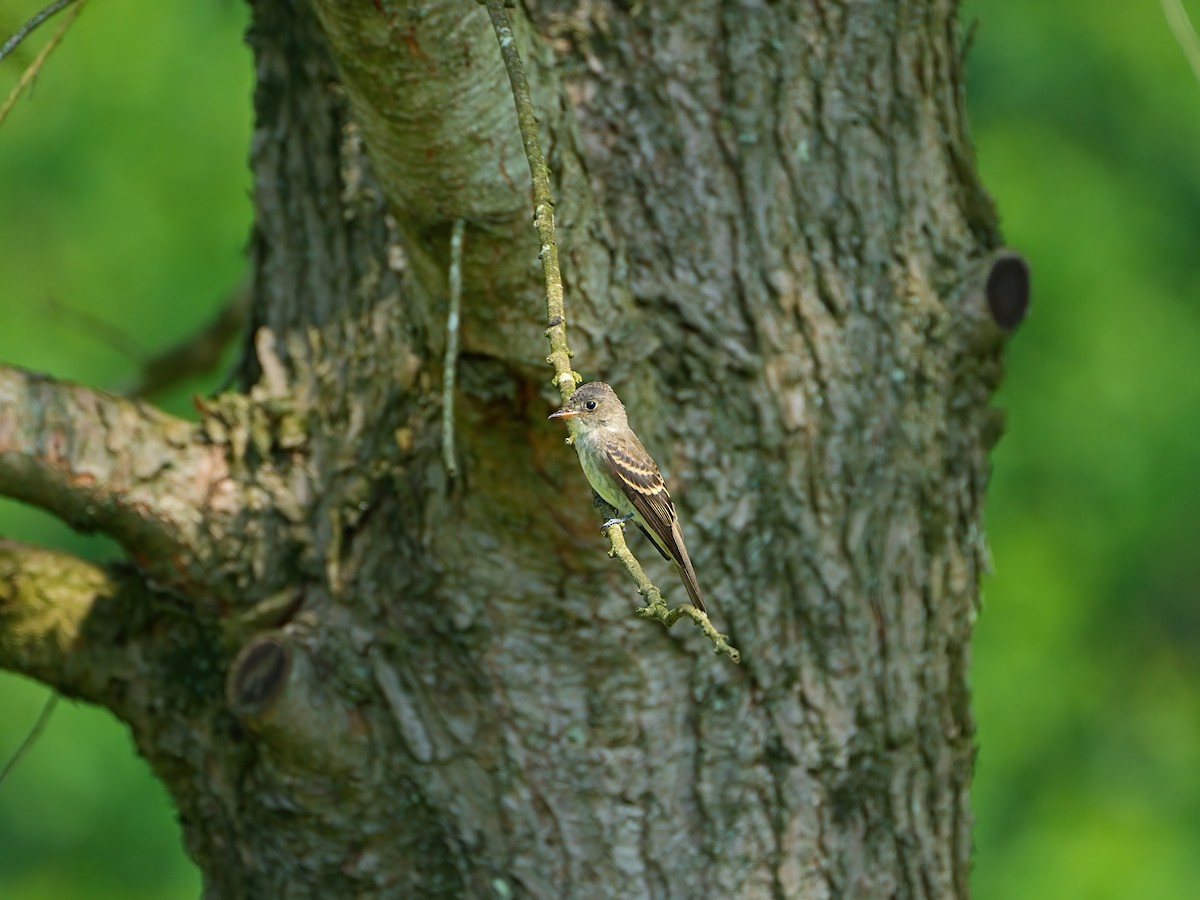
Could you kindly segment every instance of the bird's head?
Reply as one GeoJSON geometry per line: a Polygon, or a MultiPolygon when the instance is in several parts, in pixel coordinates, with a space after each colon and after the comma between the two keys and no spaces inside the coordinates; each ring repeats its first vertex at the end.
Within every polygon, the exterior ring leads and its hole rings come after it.
{"type": "Polygon", "coordinates": [[[590,382],[579,386],[567,401],[564,406],[550,415],[548,419],[575,419],[578,426],[586,428],[627,428],[626,412],[623,405],[611,387],[603,382],[590,382]]]}

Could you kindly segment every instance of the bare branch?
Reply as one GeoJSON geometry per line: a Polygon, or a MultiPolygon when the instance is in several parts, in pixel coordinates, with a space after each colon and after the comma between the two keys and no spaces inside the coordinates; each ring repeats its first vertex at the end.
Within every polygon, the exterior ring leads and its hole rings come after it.
{"type": "Polygon", "coordinates": [[[740,663],[740,652],[728,642],[727,636],[718,632],[706,613],[698,609],[692,603],[684,603],[673,608],[669,608],[659,589],[651,582],[625,542],[623,533],[624,523],[614,522],[603,529],[611,544],[610,555],[619,559],[633,578],[638,587],[638,592],[647,600],[647,605],[637,610],[638,617],[659,621],[667,628],[672,627],[678,619],[685,615],[693,620],[713,643],[715,652],[725,655],[734,663],[740,663]]]}
{"type": "Polygon", "coordinates": [[[54,297],[47,297],[43,303],[48,317],[62,322],[77,332],[100,344],[112,349],[132,362],[140,364],[147,354],[145,350],[126,330],[102,317],[74,307],[54,297]]]}
{"type": "Polygon", "coordinates": [[[30,730],[9,759],[0,770],[0,786],[4,782],[28,752],[37,742],[49,721],[57,705],[59,698],[59,694],[52,690],[45,702],[36,720],[30,730]]]}
{"type": "Polygon", "coordinates": [[[229,474],[224,448],[203,443],[197,427],[141,403],[10,367],[0,367],[0,493],[48,510],[80,530],[102,530],[118,540],[154,579],[173,584],[212,583],[213,573],[205,568],[212,540],[206,530],[213,518],[229,518],[238,510],[239,495],[229,474]]]}
{"type": "Polygon", "coordinates": [[[571,353],[567,344],[565,309],[554,222],[554,202],[550,187],[550,173],[542,151],[528,83],[516,44],[516,40],[503,0],[486,0],[486,4],[497,38],[509,78],[519,125],[531,174],[536,229],[538,234],[545,283],[548,326],[545,332],[552,350],[546,361],[555,369],[555,383],[565,403],[582,379],[571,367],[571,353]]]}
{"type": "MultiPolygon", "coordinates": [[[[3,122],[21,94],[37,75],[45,61],[65,36],[71,26],[85,7],[87,0],[74,0],[74,7],[55,33],[22,74],[0,110],[0,124],[3,122]]],[[[28,23],[14,36],[17,44],[53,12],[44,17],[22,34],[28,23]]],[[[8,44],[14,40],[11,38],[5,45],[8,50],[8,44]]]]}
{"type": "MultiPolygon", "coordinates": [[[[565,403],[583,378],[570,367],[571,352],[567,343],[564,294],[559,264],[553,212],[554,201],[550,186],[550,173],[541,148],[529,86],[505,5],[505,0],[483,0],[490,16],[509,78],[519,125],[531,173],[536,228],[538,233],[545,286],[548,326],[545,333],[552,350],[546,361],[555,369],[555,382],[565,403]]],[[[659,590],[649,579],[625,543],[621,525],[611,525],[604,530],[610,542],[610,555],[620,560],[649,604],[637,613],[644,618],[655,618],[669,628],[682,615],[688,615],[701,627],[713,642],[718,653],[723,653],[736,663],[740,661],[740,654],[712,625],[707,615],[688,603],[669,610],[659,590]]]]}
{"type": "Polygon", "coordinates": [[[229,298],[213,319],[196,332],[162,351],[152,355],[142,363],[140,380],[125,393],[134,397],[144,397],[159,393],[187,378],[213,371],[219,363],[224,352],[234,338],[241,332],[248,318],[251,298],[249,284],[242,284],[229,298]]]}
{"type": "Polygon", "coordinates": [[[453,423],[454,403],[457,363],[459,352],[461,298],[462,294],[462,262],[465,221],[460,218],[455,221],[451,235],[449,275],[449,308],[447,320],[447,334],[444,360],[442,424],[443,429],[442,440],[444,466],[451,479],[457,475],[453,423]]]}
{"type": "Polygon", "coordinates": [[[38,12],[23,24],[0,48],[0,62],[10,55],[24,39],[46,21],[77,0],[57,0],[38,12]]]}
{"type": "Polygon", "coordinates": [[[162,350],[151,352],[142,347],[126,330],[102,317],[73,307],[52,297],[46,299],[45,306],[51,315],[119,353],[138,366],[140,370],[137,380],[118,390],[126,396],[144,397],[159,393],[194,375],[202,375],[216,368],[225,350],[242,329],[248,317],[251,299],[249,285],[244,283],[228,296],[215,316],[195,332],[162,350]]]}

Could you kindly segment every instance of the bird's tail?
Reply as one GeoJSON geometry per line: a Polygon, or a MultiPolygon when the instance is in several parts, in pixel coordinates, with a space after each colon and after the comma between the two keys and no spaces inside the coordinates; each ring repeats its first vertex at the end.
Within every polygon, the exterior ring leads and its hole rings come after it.
{"type": "Polygon", "coordinates": [[[694,570],[685,552],[680,563],[676,563],[676,567],[686,590],[693,604],[702,612],[707,614],[707,610],[700,591],[694,570]]]}

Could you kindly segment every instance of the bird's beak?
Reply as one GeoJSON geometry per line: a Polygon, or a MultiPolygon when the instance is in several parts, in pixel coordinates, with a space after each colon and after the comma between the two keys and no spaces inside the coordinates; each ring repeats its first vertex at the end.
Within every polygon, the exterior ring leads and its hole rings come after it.
{"type": "Polygon", "coordinates": [[[574,410],[563,407],[551,414],[547,419],[561,419],[577,417],[581,414],[574,410]]]}

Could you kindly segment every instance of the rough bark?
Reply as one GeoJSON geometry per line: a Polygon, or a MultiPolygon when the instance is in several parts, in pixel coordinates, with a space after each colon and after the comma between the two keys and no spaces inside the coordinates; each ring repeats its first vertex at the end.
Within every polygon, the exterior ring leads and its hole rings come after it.
{"type": "MultiPolygon", "coordinates": [[[[744,653],[734,668],[685,622],[670,631],[635,618],[633,588],[607,557],[575,458],[545,418],[553,406],[523,157],[487,17],[476,3],[344,4],[262,0],[249,37],[256,57],[254,328],[241,369],[246,393],[214,400],[176,441],[162,471],[174,477],[189,459],[210,459],[235,508],[166,548],[153,503],[190,503],[201,523],[210,486],[136,483],[152,502],[117,505],[150,532],[124,531],[136,569],[85,572],[71,603],[105,635],[104,676],[76,680],[88,654],[56,671],[38,642],[0,641],[0,661],[114,709],[177,801],[185,840],[213,897],[450,896],[966,897],[970,847],[968,793],[974,754],[967,677],[969,639],[985,555],[981,517],[1003,339],[1024,313],[1029,276],[1018,256],[1000,255],[995,215],[976,177],[962,111],[962,62],[953,2],[551,4],[515,11],[557,186],[559,237],[576,368],[614,383],[671,484],[713,615],[744,653]],[[458,217],[468,221],[457,423],[461,483],[451,486],[440,461],[439,391],[448,231],[458,217]]],[[[25,470],[65,472],[31,397],[5,393],[0,443],[0,485],[11,492],[25,470]]],[[[31,621],[58,586],[0,592],[0,624],[31,621]]],[[[126,427],[60,391],[80,436],[126,427]]],[[[0,564],[37,581],[36,553],[0,547],[0,564]]],[[[636,537],[632,543],[668,595],[682,593],[636,537]]]]}

